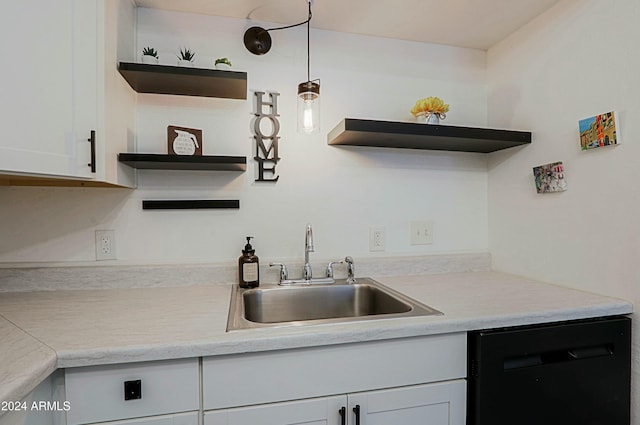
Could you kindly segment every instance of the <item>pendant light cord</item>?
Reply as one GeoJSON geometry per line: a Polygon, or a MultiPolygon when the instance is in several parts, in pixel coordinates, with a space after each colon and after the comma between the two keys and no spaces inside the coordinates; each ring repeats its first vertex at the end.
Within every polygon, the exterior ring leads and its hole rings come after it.
{"type": "Polygon", "coordinates": [[[310,78],[310,22],[312,18],[312,0],[307,0],[308,4],[308,16],[307,20],[299,23],[286,26],[272,28],[263,30],[266,32],[281,30],[292,28],[307,24],[307,81],[311,81],[310,78]]]}
{"type": "Polygon", "coordinates": [[[311,8],[311,0],[308,0],[308,10],[307,31],[307,81],[310,81],[310,23],[312,15],[311,8]]]}
{"type": "Polygon", "coordinates": [[[266,32],[280,30],[292,28],[300,26],[307,24],[311,21],[312,16],[311,7],[311,3],[313,3],[309,0],[307,0],[308,2],[309,9],[308,14],[308,19],[304,21],[299,23],[281,27],[277,27],[268,29],[265,29],[266,32]]]}

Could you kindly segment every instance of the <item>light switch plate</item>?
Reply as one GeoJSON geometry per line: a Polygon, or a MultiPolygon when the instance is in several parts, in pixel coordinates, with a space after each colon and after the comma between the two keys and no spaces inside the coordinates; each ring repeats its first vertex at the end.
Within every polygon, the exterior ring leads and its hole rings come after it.
{"type": "Polygon", "coordinates": [[[410,224],[410,241],[411,245],[420,245],[433,244],[433,222],[429,220],[423,220],[421,221],[412,221],[410,224]]]}

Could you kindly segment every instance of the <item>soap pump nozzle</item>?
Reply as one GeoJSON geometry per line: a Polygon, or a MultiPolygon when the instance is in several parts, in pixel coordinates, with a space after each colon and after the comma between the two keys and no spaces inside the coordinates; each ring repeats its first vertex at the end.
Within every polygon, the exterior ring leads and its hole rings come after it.
{"type": "Polygon", "coordinates": [[[243,250],[243,253],[246,254],[253,254],[255,251],[250,243],[250,240],[254,238],[251,236],[247,236],[246,238],[247,242],[243,250]]]}

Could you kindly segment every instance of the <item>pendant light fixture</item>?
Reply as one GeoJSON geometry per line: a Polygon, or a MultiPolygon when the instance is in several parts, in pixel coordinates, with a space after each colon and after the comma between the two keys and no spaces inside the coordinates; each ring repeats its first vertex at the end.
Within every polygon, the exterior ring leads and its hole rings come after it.
{"type": "Polygon", "coordinates": [[[298,127],[298,132],[302,132],[308,134],[319,131],[320,93],[320,87],[319,80],[310,81],[310,23],[312,16],[311,5],[312,7],[312,0],[308,0],[307,40],[307,81],[298,84],[298,127]]]}
{"type": "Polygon", "coordinates": [[[246,48],[252,53],[258,55],[262,55],[266,53],[270,50],[272,43],[269,31],[281,30],[295,27],[307,24],[307,80],[297,85],[298,102],[297,100],[297,126],[298,132],[309,134],[319,132],[320,92],[320,79],[310,80],[310,22],[312,18],[312,5],[314,0],[306,0],[308,4],[308,18],[303,22],[297,24],[281,27],[266,29],[259,27],[252,27],[247,30],[244,35],[244,43],[246,48]]]}

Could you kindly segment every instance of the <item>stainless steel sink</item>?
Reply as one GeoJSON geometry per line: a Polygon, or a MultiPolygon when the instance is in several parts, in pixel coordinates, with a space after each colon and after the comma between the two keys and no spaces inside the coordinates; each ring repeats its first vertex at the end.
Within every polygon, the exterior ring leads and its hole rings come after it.
{"type": "Polygon", "coordinates": [[[358,278],[356,283],[350,284],[338,279],[334,284],[290,286],[266,285],[253,289],[240,289],[235,285],[232,294],[227,327],[227,331],[231,330],[280,326],[295,326],[324,323],[334,323],[380,319],[384,318],[441,315],[442,313],[369,278],[358,278]]]}

